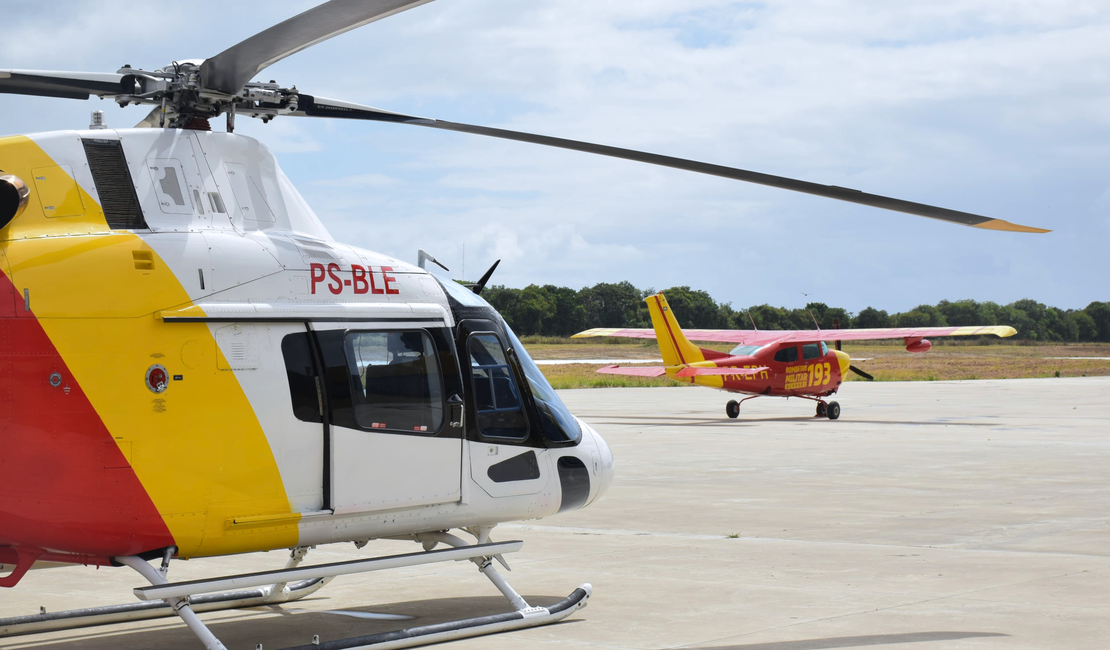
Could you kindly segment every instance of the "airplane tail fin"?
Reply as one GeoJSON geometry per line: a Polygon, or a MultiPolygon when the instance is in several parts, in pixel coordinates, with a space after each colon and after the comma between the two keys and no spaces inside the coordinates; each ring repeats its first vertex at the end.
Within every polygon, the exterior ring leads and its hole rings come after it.
{"type": "Polygon", "coordinates": [[[646,298],[656,336],[664,362],[668,366],[681,365],[705,361],[705,356],[700,348],[692,344],[683,333],[663,294],[658,293],[646,298]]]}

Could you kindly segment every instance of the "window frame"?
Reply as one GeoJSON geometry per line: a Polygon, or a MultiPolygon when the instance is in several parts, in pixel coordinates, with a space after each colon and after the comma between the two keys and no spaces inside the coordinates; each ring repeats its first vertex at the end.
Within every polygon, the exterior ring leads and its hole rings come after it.
{"type": "MultiPolygon", "coordinates": [[[[344,329],[340,340],[343,357],[346,362],[346,368],[350,393],[350,416],[353,423],[360,431],[398,435],[411,435],[423,437],[436,437],[447,429],[450,416],[449,411],[445,371],[439,357],[440,351],[436,343],[436,339],[427,328],[395,329],[359,329],[344,329]],[[423,431],[385,427],[381,428],[369,427],[360,422],[357,413],[359,388],[357,384],[358,375],[352,371],[352,365],[357,368],[357,364],[348,354],[348,341],[353,335],[364,334],[374,334],[413,333],[418,331],[431,345],[432,354],[425,356],[434,360],[440,384],[440,417],[439,426],[434,430],[423,431]]],[[[366,395],[363,388],[362,394],[366,395]]]]}
{"type": "MultiPolygon", "coordinates": [[[[468,333],[462,355],[459,355],[460,369],[465,368],[469,390],[472,397],[474,424],[475,431],[481,439],[504,443],[527,444],[531,439],[533,431],[533,416],[528,406],[521,379],[513,361],[512,348],[506,346],[505,340],[499,332],[491,330],[476,330],[468,333]],[[505,358],[505,365],[514,384],[514,389],[519,402],[517,409],[520,413],[525,424],[522,434],[517,436],[503,436],[487,434],[482,428],[480,421],[475,380],[471,358],[470,346],[474,338],[483,335],[490,335],[495,338],[505,358]]],[[[513,409],[495,409],[487,412],[496,412],[500,410],[507,412],[513,409]]],[[[503,367],[499,366],[476,366],[480,368],[503,367]]],[[[529,392],[527,399],[532,399],[529,392]]]]}
{"type": "Polygon", "coordinates": [[[790,345],[781,347],[776,351],[773,357],[773,360],[778,363],[798,363],[801,359],[802,354],[799,354],[798,345],[796,344],[790,344],[790,345]],[[792,348],[795,352],[795,358],[792,360],[778,360],[778,354],[783,353],[785,357],[785,351],[792,348]]]}

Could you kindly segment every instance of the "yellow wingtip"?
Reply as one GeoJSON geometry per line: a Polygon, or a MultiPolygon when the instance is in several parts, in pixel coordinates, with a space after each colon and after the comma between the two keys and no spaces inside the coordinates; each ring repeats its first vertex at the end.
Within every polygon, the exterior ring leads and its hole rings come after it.
{"type": "Polygon", "coordinates": [[[1051,230],[1015,224],[1001,219],[991,219],[991,220],[972,226],[977,228],[1001,231],[1031,233],[1035,233],[1039,234],[1052,232],[1051,230]]]}
{"type": "Polygon", "coordinates": [[[616,328],[593,328],[578,333],[571,336],[571,338],[586,338],[607,336],[619,330],[616,328]]]}

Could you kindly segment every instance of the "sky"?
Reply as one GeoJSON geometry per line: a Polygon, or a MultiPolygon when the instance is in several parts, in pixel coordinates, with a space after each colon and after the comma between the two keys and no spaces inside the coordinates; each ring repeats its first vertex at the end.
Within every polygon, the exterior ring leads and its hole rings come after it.
{"type": "MultiPolygon", "coordinates": [[[[449,277],[475,279],[496,259],[503,260],[492,282],[517,287],[533,283],[577,287],[627,280],[644,289],[688,285],[739,308],[757,304],[797,307],[814,300],[858,311],[868,306],[900,312],[922,303],[969,298],[1007,303],[1024,297],[1068,309],[1110,298],[1110,83],[1110,4],[1080,0],[963,0],[916,2],[825,0],[742,2],[723,0],[437,0],[315,46],[272,66],[260,76],[306,92],[423,116],[591,141],[831,184],[1051,229],[1044,235],[993,232],[633,162],[410,126],[311,119],[238,120],[237,130],[266,144],[337,240],[413,261],[422,247],[450,267],[449,277]]],[[[315,5],[317,0],[196,0],[179,6],[118,0],[53,0],[45,4],[0,0],[6,35],[0,42],[0,68],[113,72],[125,64],[152,69],[180,59],[204,58],[315,5]]],[[[86,127],[90,110],[103,109],[110,127],[134,126],[150,109],[99,102],[0,95],[0,135],[86,127]]]]}

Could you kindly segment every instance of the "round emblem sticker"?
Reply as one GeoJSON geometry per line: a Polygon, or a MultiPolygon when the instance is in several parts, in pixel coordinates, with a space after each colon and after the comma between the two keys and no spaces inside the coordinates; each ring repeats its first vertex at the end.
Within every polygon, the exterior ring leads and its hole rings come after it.
{"type": "Polygon", "coordinates": [[[146,373],[146,383],[148,388],[153,392],[157,394],[163,392],[167,389],[169,377],[166,368],[158,364],[150,366],[146,373]]]}

